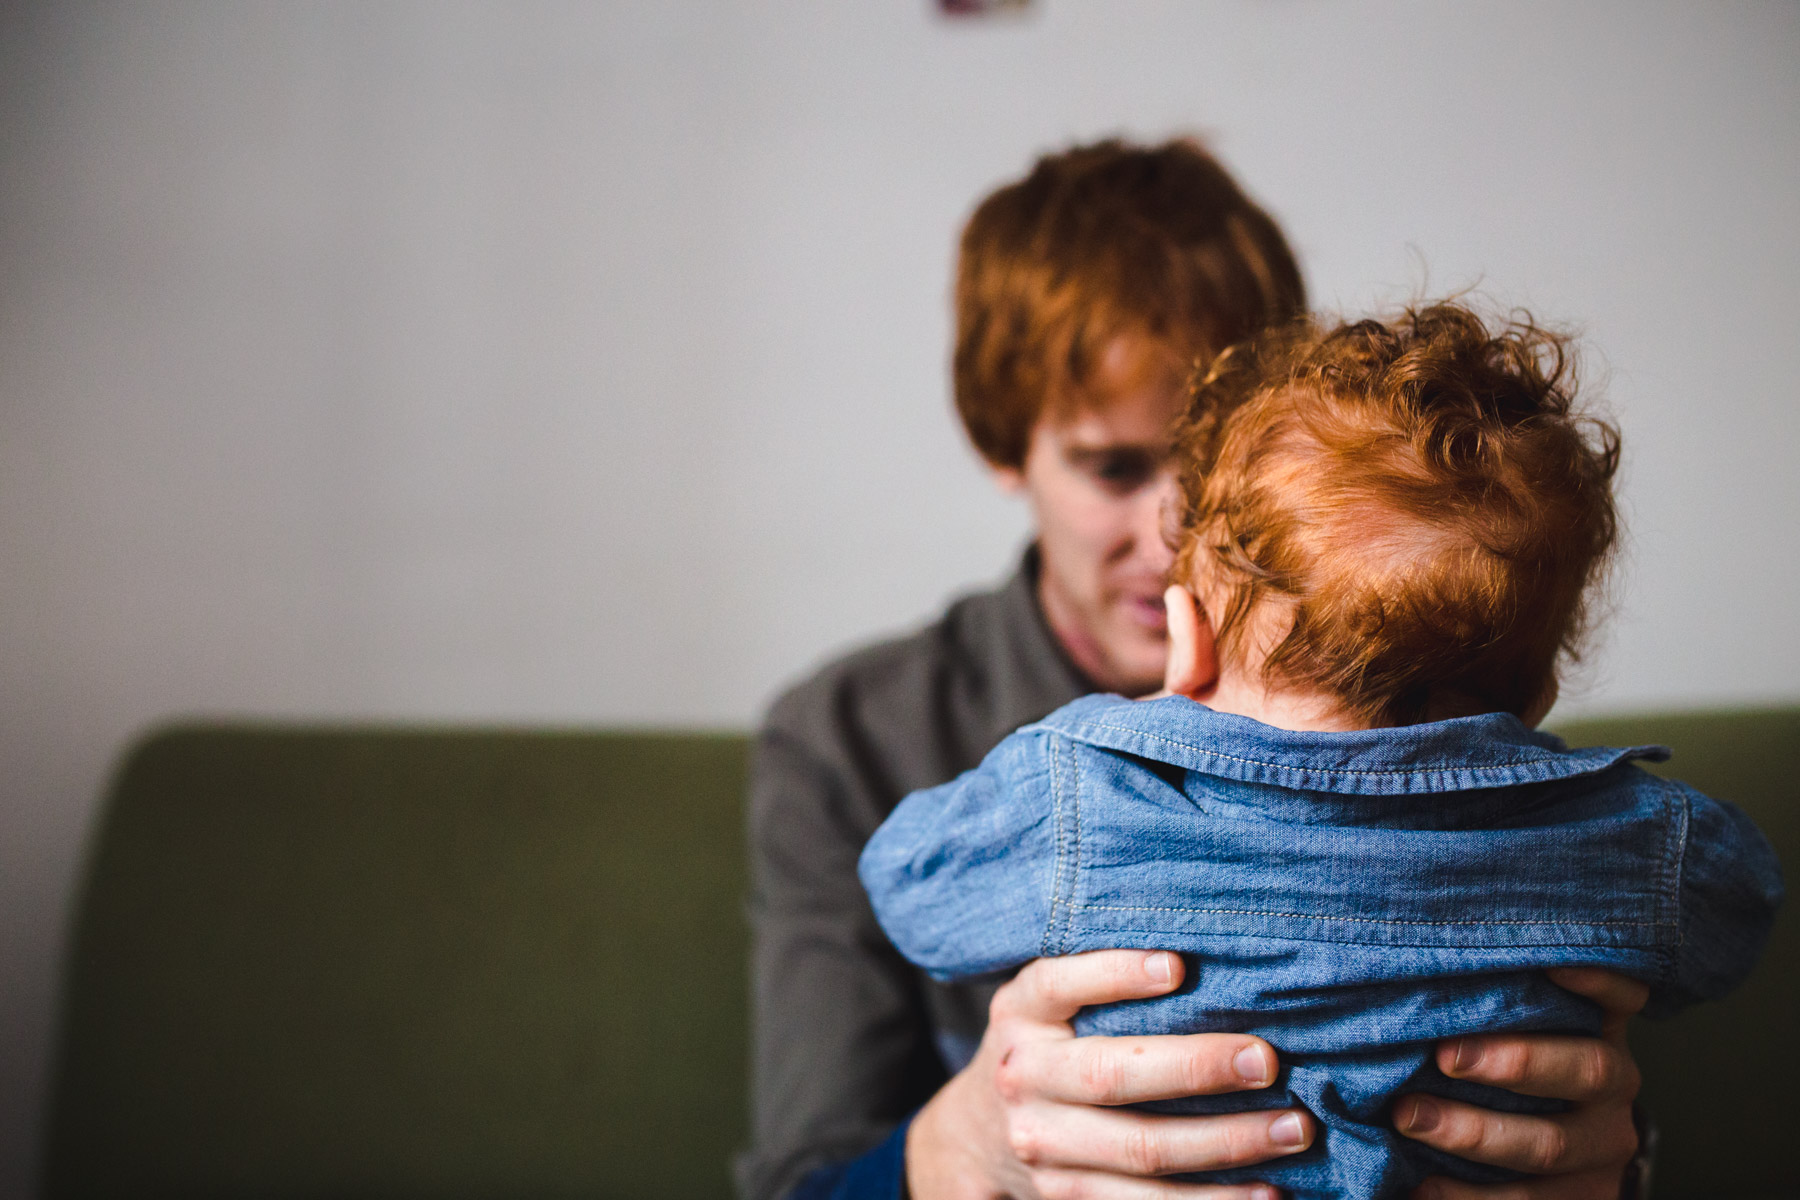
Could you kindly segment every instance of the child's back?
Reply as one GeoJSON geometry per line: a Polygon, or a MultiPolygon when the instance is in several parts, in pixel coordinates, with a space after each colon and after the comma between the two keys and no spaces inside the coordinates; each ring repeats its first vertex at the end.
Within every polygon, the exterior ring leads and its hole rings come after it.
{"type": "Polygon", "coordinates": [[[1559,340],[1527,325],[1493,336],[1464,308],[1437,305],[1398,324],[1291,330],[1227,358],[1201,389],[1183,441],[1188,502],[1170,606],[1170,697],[1148,703],[1089,697],[1010,737],[974,773],[906,800],[866,848],[861,871],[884,927],[906,955],[942,978],[1000,971],[1036,957],[1110,947],[1172,948],[1190,956],[1185,986],[1171,996],[1088,1011],[1076,1021],[1080,1033],[1252,1031],[1281,1052],[1283,1075],[1269,1091],[1171,1103],[1171,1112],[1305,1105],[1325,1128],[1312,1150],[1278,1163],[1207,1178],[1269,1180],[1301,1196],[1397,1196],[1428,1174],[1498,1177],[1395,1135],[1388,1108],[1401,1092],[1422,1091],[1519,1108],[1520,1097],[1456,1084],[1434,1068],[1431,1045],[1442,1037],[1507,1028],[1595,1033],[1596,1007],[1548,983],[1544,966],[1605,965],[1651,983],[1653,1012],[1724,993],[1751,968],[1780,897],[1779,870],[1768,844],[1741,813],[1630,765],[1655,751],[1573,750],[1529,729],[1554,700],[1557,660],[1580,636],[1586,594],[1613,541],[1614,435],[1573,415],[1559,340]]]}
{"type": "Polygon", "coordinates": [[[1091,696],[1008,738],[975,773],[908,799],[868,845],[861,869],[884,927],[907,956],[943,979],[1000,971],[1036,957],[1112,947],[1175,949],[1188,957],[1186,985],[1172,996],[1084,1011],[1075,1022],[1080,1034],[1252,1032],[1279,1049],[1283,1072],[1272,1089],[1158,1105],[1170,1113],[1306,1106],[1324,1126],[1312,1149],[1291,1159],[1204,1178],[1269,1181],[1300,1197],[1400,1196],[1431,1173],[1489,1182],[1506,1175],[1438,1154],[1394,1133],[1388,1109],[1399,1094],[1418,1090],[1504,1109],[1529,1107],[1519,1096],[1450,1081],[1432,1065],[1437,1040],[1503,1028],[1596,1034],[1597,1007],[1549,983],[1542,967],[1602,964],[1653,983],[1652,1012],[1723,994],[1750,969],[1780,894],[1774,853],[1739,811],[1630,765],[1657,750],[1569,750],[1504,713],[1364,732],[1292,732],[1211,710],[1180,696],[1145,702],[1091,696]]]}

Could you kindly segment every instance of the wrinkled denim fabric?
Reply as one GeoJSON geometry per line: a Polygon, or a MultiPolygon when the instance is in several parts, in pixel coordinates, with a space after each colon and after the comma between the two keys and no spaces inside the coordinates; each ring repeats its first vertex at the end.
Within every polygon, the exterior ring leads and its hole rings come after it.
{"type": "Polygon", "coordinates": [[[1176,697],[1141,702],[1091,695],[1011,735],[959,780],[909,796],[867,844],[858,869],[882,926],[906,957],[945,981],[1003,971],[1035,958],[1113,947],[1176,950],[1185,957],[1185,982],[1173,995],[1086,1009],[1074,1021],[1078,1034],[1252,1032],[1277,1047],[1282,1071],[1268,1090],[1147,1105],[1164,1112],[1212,1112],[1305,1106],[1322,1130],[1306,1153],[1258,1166],[1189,1177],[1212,1182],[1270,1181],[1299,1198],[1402,1196],[1430,1173],[1489,1183],[1512,1175],[1438,1153],[1393,1132],[1389,1112],[1397,1095],[1415,1090],[1514,1111],[1555,1111],[1559,1105],[1445,1078],[1432,1061],[1438,1039],[1481,1031],[1599,1032],[1598,1006],[1549,983],[1543,967],[1582,964],[1609,967],[1650,984],[1652,1016],[1724,994],[1750,972],[1784,890],[1772,847],[1739,809],[1643,771],[1631,760],[1668,758],[1663,747],[1573,749],[1504,713],[1349,733],[1288,732],[1176,697]]]}

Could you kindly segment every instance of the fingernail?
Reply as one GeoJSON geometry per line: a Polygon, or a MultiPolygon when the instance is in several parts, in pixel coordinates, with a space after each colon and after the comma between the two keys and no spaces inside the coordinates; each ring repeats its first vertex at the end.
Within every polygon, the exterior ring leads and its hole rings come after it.
{"type": "Polygon", "coordinates": [[[1148,953],[1145,960],[1145,970],[1151,980],[1161,983],[1169,983],[1173,978],[1173,955],[1161,951],[1148,953]]]}
{"type": "Polygon", "coordinates": [[[1256,1185],[1250,1192],[1251,1200],[1282,1200],[1281,1191],[1270,1185],[1256,1185]]]}
{"type": "Polygon", "coordinates": [[[1305,1126],[1299,1115],[1289,1112],[1278,1117],[1270,1124],[1268,1132],[1270,1140],[1276,1146],[1292,1148],[1301,1146],[1305,1140],[1305,1126]]]}
{"type": "Polygon", "coordinates": [[[1441,1110],[1436,1103],[1426,1098],[1414,1096],[1403,1099],[1396,1115],[1396,1124],[1400,1130],[1409,1134],[1427,1132],[1436,1128],[1441,1118],[1441,1110]]]}
{"type": "Polygon", "coordinates": [[[1466,1039],[1459,1039],[1456,1043],[1452,1063],[1452,1072],[1461,1072],[1472,1069],[1480,1057],[1479,1051],[1473,1043],[1466,1039]]]}
{"type": "Polygon", "coordinates": [[[1234,1056],[1233,1063],[1234,1069],[1242,1081],[1249,1084],[1260,1086],[1268,1084],[1272,1078],[1268,1055],[1262,1046],[1253,1044],[1245,1047],[1234,1056]]]}

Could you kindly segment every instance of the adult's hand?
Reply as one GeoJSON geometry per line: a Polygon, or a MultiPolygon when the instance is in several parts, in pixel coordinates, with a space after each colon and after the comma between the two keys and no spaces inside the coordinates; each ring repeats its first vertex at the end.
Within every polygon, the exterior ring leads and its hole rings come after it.
{"type": "Polygon", "coordinates": [[[1264,1088],[1277,1076],[1274,1050],[1260,1038],[1236,1034],[1075,1038],[1070,1021],[1083,1006],[1166,994],[1181,983],[1183,961],[1173,952],[1110,950],[1034,961],[995,994],[986,1032],[974,1059],[917,1114],[906,1140],[907,1183],[913,1200],[1060,1200],[1074,1197],[1120,1200],[1275,1200],[1279,1193],[1266,1185],[1212,1186],[1173,1183],[1157,1176],[1261,1162],[1304,1150],[1315,1135],[1312,1118],[1301,1109],[1205,1116],[1161,1116],[1116,1108],[1135,1102],[1264,1088]]]}
{"type": "Polygon", "coordinates": [[[1415,1200],[1618,1200],[1625,1168],[1638,1147],[1631,1109],[1641,1078],[1625,1042],[1625,1024],[1644,1004],[1649,991],[1642,983],[1594,968],[1561,968],[1548,972],[1554,983],[1597,1002],[1606,1014],[1600,1039],[1542,1035],[1482,1035],[1449,1040],[1438,1047],[1437,1063],[1445,1075],[1492,1085],[1523,1094],[1572,1101],[1569,1111],[1553,1116],[1502,1114],[1441,1098],[1413,1095],[1395,1105],[1394,1118],[1398,1132],[1463,1158],[1522,1171],[1539,1177],[1502,1185],[1480,1187],[1436,1176],[1414,1192],[1415,1200]]]}

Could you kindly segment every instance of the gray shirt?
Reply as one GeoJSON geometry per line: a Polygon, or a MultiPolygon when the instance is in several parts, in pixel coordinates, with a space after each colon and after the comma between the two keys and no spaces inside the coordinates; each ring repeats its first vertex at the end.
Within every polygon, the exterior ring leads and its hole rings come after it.
{"type": "Polygon", "coordinates": [[[738,1164],[741,1193],[749,1200],[783,1197],[809,1170],[852,1159],[880,1142],[969,1059],[984,1028],[994,983],[934,983],[902,958],[878,927],[856,874],[858,855],[877,827],[908,792],[942,783],[973,767],[1006,734],[1093,690],[1060,650],[1036,600],[1037,557],[1034,549],[1003,588],[956,600],[938,621],[915,634],[860,650],[829,665],[775,701],[759,734],[751,771],[748,819],[752,875],[753,987],[753,1144],[738,1164]]]}

